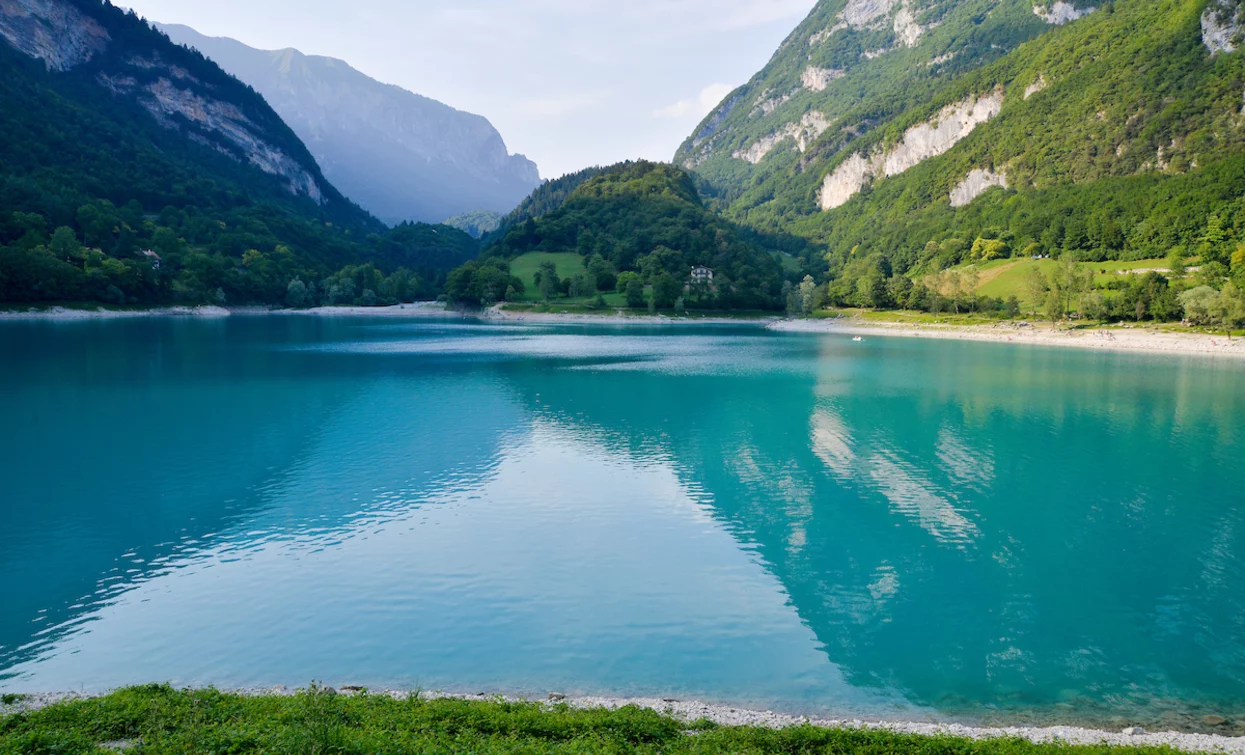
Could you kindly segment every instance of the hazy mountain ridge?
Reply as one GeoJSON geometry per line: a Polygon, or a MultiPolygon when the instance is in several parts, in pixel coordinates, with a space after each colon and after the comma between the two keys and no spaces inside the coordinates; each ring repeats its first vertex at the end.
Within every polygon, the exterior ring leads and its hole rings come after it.
{"type": "Polygon", "coordinates": [[[326,176],[351,198],[389,224],[407,220],[435,222],[476,209],[507,213],[541,183],[537,166],[522,155],[510,155],[501,136],[485,117],[460,111],[435,100],[372,79],[338,59],[304,54],[294,49],[259,51],[229,38],[207,37],[184,25],[159,25],[174,41],[195,48],[261,93],[301,138],[317,158],[326,176]]]}

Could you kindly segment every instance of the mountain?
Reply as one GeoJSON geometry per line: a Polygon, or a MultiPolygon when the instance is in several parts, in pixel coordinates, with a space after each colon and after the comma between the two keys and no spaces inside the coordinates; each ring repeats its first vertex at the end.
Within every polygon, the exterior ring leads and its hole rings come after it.
{"type": "Polygon", "coordinates": [[[120,305],[281,302],[294,282],[316,295],[297,295],[298,301],[320,303],[334,285],[340,290],[334,301],[389,300],[435,294],[446,269],[475,254],[476,242],[456,229],[411,227],[388,232],[382,223],[343,197],[322,173],[310,152],[260,95],[196,52],[175,44],[136,16],[100,0],[0,0],[0,173],[0,302],[96,301],[120,305]]]}
{"type": "MultiPolygon", "coordinates": [[[[764,229],[791,231],[826,247],[830,282],[867,272],[881,276],[931,270],[990,254],[1073,256],[1080,260],[1143,259],[1181,250],[1227,266],[1236,244],[1245,240],[1245,114],[1242,110],[1245,58],[1240,51],[1245,13],[1238,0],[1116,0],[1099,4],[1013,0],[822,0],[758,75],[727,97],[680,148],[675,161],[697,173],[711,186],[715,204],[730,218],[764,229]]],[[[850,302],[854,286],[836,288],[850,302]]]]}
{"type": "Polygon", "coordinates": [[[207,37],[184,25],[157,25],[175,41],[198,50],[232,74],[256,89],[306,143],[330,180],[355,201],[389,224],[410,220],[437,222],[474,209],[507,213],[541,181],[536,165],[521,155],[510,155],[500,134],[485,118],[457,110],[431,99],[371,79],[338,59],[306,55],[294,49],[274,51],[256,50],[232,39],[207,37]]]}
{"type": "Polygon", "coordinates": [[[500,226],[504,216],[500,213],[482,210],[463,213],[443,221],[445,225],[451,226],[459,229],[478,239],[497,230],[500,226]]]}
{"type": "Polygon", "coordinates": [[[654,293],[659,307],[669,308],[682,293],[692,267],[701,266],[713,269],[713,285],[689,289],[685,304],[699,308],[778,309],[785,305],[786,283],[801,276],[784,268],[782,251],[789,255],[806,253],[807,247],[801,240],[756,234],[716,215],[704,205],[691,175],[676,166],[642,161],[591,169],[568,179],[552,192],[541,186],[526,204],[527,216],[496,234],[483,252],[486,261],[470,263],[465,274],[450,273],[446,291],[453,297],[475,303],[498,300],[505,292],[508,280],[497,277],[488,260],[510,260],[536,252],[573,252],[582,256],[587,273],[594,278],[590,291],[574,291],[575,296],[593,296],[599,288],[613,292],[615,276],[633,273],[656,290],[674,292],[663,304],[662,294],[654,293]]]}

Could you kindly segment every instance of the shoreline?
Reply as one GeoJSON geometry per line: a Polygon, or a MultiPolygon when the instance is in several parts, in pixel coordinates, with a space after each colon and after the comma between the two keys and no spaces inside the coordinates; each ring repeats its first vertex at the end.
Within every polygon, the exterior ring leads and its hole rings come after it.
{"type": "Polygon", "coordinates": [[[782,320],[766,327],[776,332],[933,339],[987,342],[1026,346],[1042,346],[1080,349],[1101,352],[1188,355],[1235,358],[1245,358],[1245,339],[1194,333],[1160,332],[1141,327],[1105,327],[1076,331],[1059,330],[1044,324],[1024,327],[1009,321],[1002,321],[994,325],[913,325],[901,323],[871,322],[845,318],[830,320],[782,320]]]}
{"type": "Polygon", "coordinates": [[[194,307],[179,306],[139,310],[77,309],[56,306],[42,309],[0,311],[0,321],[40,321],[63,322],[145,318],[222,318],[234,316],[266,316],[344,318],[439,318],[529,324],[673,325],[736,324],[763,326],[778,322],[780,317],[726,317],[704,316],[671,317],[665,314],[626,314],[619,310],[609,313],[537,313],[505,310],[495,306],[484,310],[468,311],[454,310],[439,302],[418,302],[380,307],[346,306],[329,306],[304,309],[271,308],[259,306],[224,307],[209,305],[194,307]]]}
{"type": "MultiPolygon", "coordinates": [[[[551,706],[564,704],[574,708],[611,710],[631,706],[653,710],[687,722],[705,719],[723,726],[747,726],[778,729],[807,724],[822,728],[880,730],[924,736],[948,736],[979,740],[998,738],[1020,738],[1036,743],[1056,743],[1092,745],[1165,746],[1185,752],[1213,752],[1245,755],[1245,737],[1171,731],[1153,732],[1131,728],[1119,732],[1075,726],[974,726],[948,722],[928,722],[850,718],[837,719],[800,716],[700,702],[663,698],[584,696],[565,696],[554,693],[545,698],[504,695],[433,693],[420,692],[423,698],[538,703],[551,706]]],[[[60,703],[104,697],[108,694],[70,693],[33,693],[11,705],[0,704],[0,716],[36,710],[60,703]]],[[[247,697],[285,697],[297,694],[301,690],[277,686],[268,688],[246,688],[220,691],[247,697]]],[[[405,699],[416,693],[402,690],[374,690],[367,693],[405,699]]],[[[360,694],[361,688],[343,686],[339,694],[360,694]]]]}
{"type": "Polygon", "coordinates": [[[1234,359],[1245,358],[1245,338],[1228,339],[1224,336],[1190,332],[1158,331],[1141,326],[1101,327],[1082,330],[1062,330],[1043,323],[1022,325],[1018,322],[1002,321],[992,325],[918,324],[861,320],[857,318],[819,319],[787,319],[777,315],[771,317],[671,316],[663,314],[630,314],[617,310],[611,313],[539,313],[505,310],[498,305],[482,311],[456,311],[439,302],[419,302],[382,307],[345,306],[304,309],[271,309],[264,307],[172,307],[143,310],[72,309],[60,307],[22,311],[0,311],[0,322],[11,321],[75,322],[157,317],[217,319],[235,316],[271,316],[336,318],[451,319],[513,324],[658,326],[719,325],[754,326],[781,333],[824,334],[971,341],[1028,346],[1059,347],[1102,352],[1204,356],[1234,359]]]}

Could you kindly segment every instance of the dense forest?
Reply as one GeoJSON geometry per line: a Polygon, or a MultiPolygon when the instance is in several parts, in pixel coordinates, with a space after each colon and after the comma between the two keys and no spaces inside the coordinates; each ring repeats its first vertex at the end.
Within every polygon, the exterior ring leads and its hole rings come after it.
{"type": "Polygon", "coordinates": [[[478,244],[465,233],[447,226],[404,225],[390,230],[344,198],[324,180],[309,152],[259,96],[195,52],[175,45],[136,16],[96,0],[62,0],[107,31],[107,47],[69,70],[57,70],[0,40],[0,170],[0,301],[12,303],[93,302],[119,306],[218,303],[375,303],[436,296],[448,270],[477,254],[478,244]],[[179,112],[162,113],[140,98],[146,87],[157,87],[236,121],[214,130],[210,117],[198,122],[179,112]],[[256,169],[256,159],[279,154],[281,174],[256,169]],[[239,138],[229,138],[234,122],[248,129],[239,138]],[[290,175],[306,179],[294,187],[290,175]]]}
{"type": "Polygon", "coordinates": [[[531,253],[571,252],[582,256],[586,273],[577,279],[561,280],[550,270],[543,270],[537,282],[545,299],[593,297],[605,291],[626,295],[628,306],[676,307],[715,309],[782,309],[788,289],[800,279],[801,265],[810,260],[811,248],[801,240],[777,235],[765,236],[744,229],[706,209],[689,174],[671,165],[640,161],[589,171],[571,179],[577,188],[551,187],[534,204],[545,212],[510,226],[485,249],[483,257],[451,273],[446,294],[456,301],[475,305],[495,303],[524,292],[510,273],[508,261],[531,253]],[[713,282],[691,280],[691,268],[701,266],[713,270],[713,282]],[[796,270],[785,270],[780,256],[785,253],[796,270]]]}

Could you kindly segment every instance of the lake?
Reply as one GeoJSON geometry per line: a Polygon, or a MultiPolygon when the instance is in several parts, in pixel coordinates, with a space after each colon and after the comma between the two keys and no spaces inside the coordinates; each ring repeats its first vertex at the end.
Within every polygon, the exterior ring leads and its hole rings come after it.
{"type": "Polygon", "coordinates": [[[1123,355],[981,343],[772,333],[749,325],[664,328],[500,325],[462,321],[241,317],[0,324],[0,473],[0,690],[100,690],[149,680],[230,688],[325,683],[465,692],[594,693],[692,698],[795,712],[914,719],[1188,723],[1191,716],[1245,712],[1245,365],[1193,357],[1123,355]]]}

